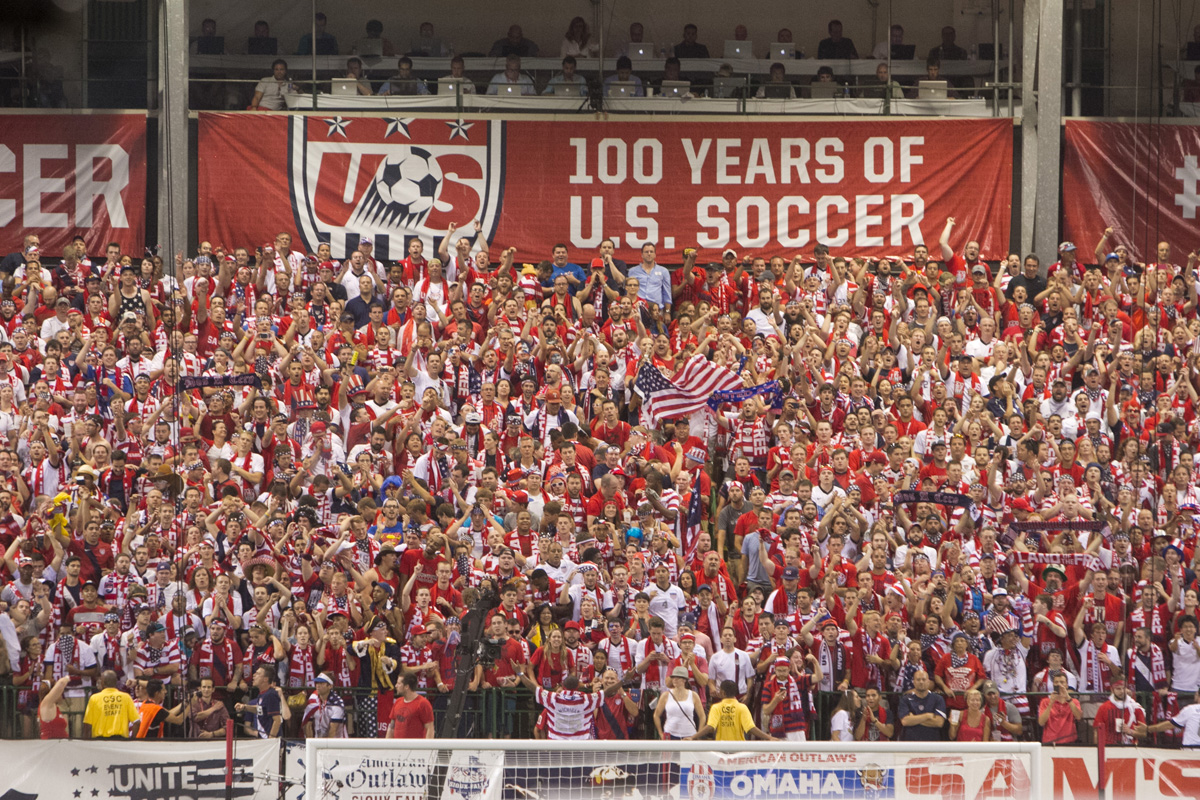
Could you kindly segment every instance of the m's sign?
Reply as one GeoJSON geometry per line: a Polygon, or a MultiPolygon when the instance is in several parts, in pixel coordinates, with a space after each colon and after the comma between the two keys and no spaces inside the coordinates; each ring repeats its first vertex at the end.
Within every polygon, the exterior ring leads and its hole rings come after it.
{"type": "Polygon", "coordinates": [[[659,261],[679,262],[683,248],[695,245],[713,255],[726,247],[789,258],[822,243],[850,255],[910,254],[915,243],[936,242],[947,217],[955,217],[954,247],[976,238],[987,257],[1002,258],[1008,247],[1012,189],[1012,131],[1005,120],[745,122],[564,122],[213,114],[201,114],[199,128],[199,225],[202,237],[226,245],[260,245],[282,230],[297,234],[297,247],[314,253],[319,242],[329,242],[335,257],[343,257],[364,234],[372,236],[378,258],[402,259],[412,238],[424,240],[427,256],[453,222],[462,236],[476,219],[496,252],[513,245],[525,261],[548,257],[555,242],[564,241],[572,251],[594,251],[605,237],[615,240],[619,256],[635,259],[643,243],[655,244],[659,261]]]}
{"type": "Polygon", "coordinates": [[[125,252],[139,252],[145,243],[146,191],[146,121],[144,113],[92,115],[0,114],[0,248],[6,252],[19,249],[24,235],[38,234],[41,252],[57,257],[76,234],[84,236],[89,252],[100,252],[108,241],[117,241],[125,252]]]}

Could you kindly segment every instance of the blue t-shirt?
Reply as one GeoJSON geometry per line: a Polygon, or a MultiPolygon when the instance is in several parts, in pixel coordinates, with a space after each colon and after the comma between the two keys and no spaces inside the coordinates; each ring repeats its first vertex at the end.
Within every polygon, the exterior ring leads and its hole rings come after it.
{"type": "MultiPolygon", "coordinates": [[[[898,708],[897,720],[902,722],[905,717],[911,714],[918,714],[933,713],[945,718],[947,715],[944,700],[940,695],[930,691],[923,699],[912,693],[905,694],[901,697],[898,708]]],[[[941,729],[919,725],[910,727],[902,727],[904,741],[939,741],[943,738],[941,729]]]]}
{"type": "Polygon", "coordinates": [[[274,718],[281,714],[279,693],[273,688],[255,698],[252,704],[247,704],[245,711],[246,720],[251,723],[259,738],[269,738],[274,718]]]}

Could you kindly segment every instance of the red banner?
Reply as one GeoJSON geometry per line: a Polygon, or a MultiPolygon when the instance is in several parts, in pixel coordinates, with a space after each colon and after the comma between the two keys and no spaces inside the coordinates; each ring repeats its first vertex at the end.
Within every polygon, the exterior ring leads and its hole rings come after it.
{"type": "Polygon", "coordinates": [[[1182,264],[1188,252],[1200,245],[1197,229],[1197,209],[1200,205],[1200,170],[1197,160],[1200,155],[1200,125],[1144,124],[1067,120],[1063,186],[1063,237],[1077,244],[1081,261],[1093,261],[1093,250],[1107,226],[1115,230],[1105,248],[1111,252],[1116,245],[1124,244],[1139,261],[1157,261],[1156,244],[1163,240],[1176,246],[1171,259],[1182,264]]]}
{"type": "Polygon", "coordinates": [[[146,119],[144,114],[59,115],[55,114],[0,114],[0,245],[4,252],[20,249],[24,235],[38,234],[42,251],[56,258],[76,234],[85,237],[89,252],[102,252],[108,241],[118,242],[124,252],[140,253],[145,243],[146,191],[146,119]]]}
{"type": "Polygon", "coordinates": [[[204,114],[200,116],[199,222],[201,237],[226,246],[262,244],[281,231],[295,232],[309,253],[326,240],[338,257],[355,246],[359,235],[372,234],[378,257],[399,259],[414,236],[435,245],[452,222],[467,228],[477,219],[495,248],[517,247],[519,260],[547,259],[555,242],[565,242],[572,251],[593,251],[605,237],[613,239],[622,258],[635,258],[643,242],[655,243],[660,261],[680,261],[682,248],[697,245],[711,261],[725,247],[768,255],[810,253],[817,242],[851,255],[909,254],[916,242],[936,242],[947,217],[955,217],[954,247],[976,238],[987,257],[1000,258],[1007,252],[1011,214],[1012,128],[1006,120],[750,122],[565,122],[204,114]]]}

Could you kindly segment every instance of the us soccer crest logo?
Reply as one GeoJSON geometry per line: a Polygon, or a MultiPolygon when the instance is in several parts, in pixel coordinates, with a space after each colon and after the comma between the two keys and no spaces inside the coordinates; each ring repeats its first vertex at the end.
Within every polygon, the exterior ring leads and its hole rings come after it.
{"type": "Polygon", "coordinates": [[[335,258],[342,258],[355,249],[362,235],[373,238],[375,257],[386,261],[404,258],[410,241],[417,237],[425,242],[427,256],[452,223],[462,226],[479,219],[485,238],[492,239],[498,223],[503,192],[504,122],[381,117],[292,117],[289,121],[289,183],[297,230],[307,252],[315,252],[319,243],[328,242],[335,258]]]}

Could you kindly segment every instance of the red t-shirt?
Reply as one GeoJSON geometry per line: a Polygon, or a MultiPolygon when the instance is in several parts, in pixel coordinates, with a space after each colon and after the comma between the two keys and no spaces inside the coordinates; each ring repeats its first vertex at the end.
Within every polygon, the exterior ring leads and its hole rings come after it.
{"type": "Polygon", "coordinates": [[[420,739],[426,738],[426,725],[433,722],[433,711],[430,702],[424,697],[419,695],[410,701],[397,696],[393,702],[391,714],[391,720],[394,724],[389,738],[420,739]]]}

